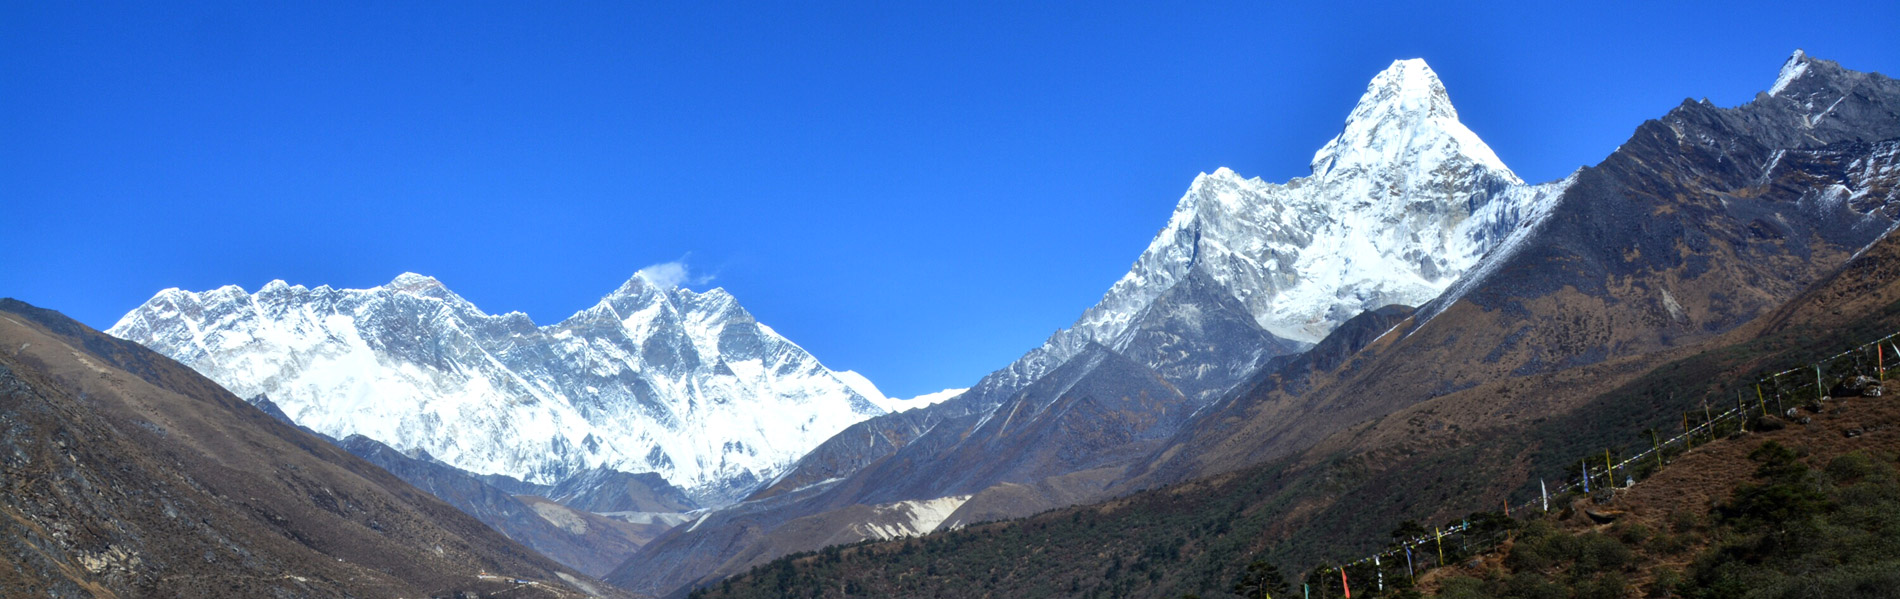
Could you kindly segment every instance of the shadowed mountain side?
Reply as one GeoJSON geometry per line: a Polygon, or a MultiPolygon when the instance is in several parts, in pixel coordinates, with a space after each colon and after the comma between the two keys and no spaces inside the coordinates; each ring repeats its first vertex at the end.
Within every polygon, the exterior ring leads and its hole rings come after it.
{"type": "MultiPolygon", "coordinates": [[[[1900,253],[1900,237],[1894,229],[1861,252],[1827,279],[1827,284],[1813,287],[1782,308],[1761,319],[1761,326],[1768,333],[1791,332],[1807,326],[1841,330],[1857,319],[1893,312],[1900,306],[1900,253]]],[[[1900,360],[1900,356],[1890,346],[1885,357],[1889,360],[1900,360]]],[[[1872,330],[1853,332],[1873,335],[1872,330]]]]}
{"type": "MultiPolygon", "coordinates": [[[[247,401],[275,419],[330,442],[454,506],[509,537],[561,563],[597,577],[605,574],[639,547],[670,527],[667,521],[626,522],[566,506],[540,496],[550,494],[553,487],[527,484],[501,475],[480,476],[443,464],[419,449],[414,457],[358,434],[339,441],[295,424],[273,401],[261,395],[247,401]],[[510,492],[508,488],[519,488],[521,493],[510,492]]],[[[665,483],[655,475],[636,476],[605,470],[587,472],[568,487],[601,498],[623,497],[613,504],[628,504],[636,491],[650,497],[654,490],[635,481],[665,483]],[[613,483],[621,480],[612,473],[631,477],[624,492],[613,483]]],[[[672,495],[683,499],[685,495],[669,485],[672,495]]]]}
{"type": "MultiPolygon", "coordinates": [[[[1540,385],[1597,386],[1635,377],[1678,355],[1669,352],[1714,338],[1784,303],[1888,228],[1893,214],[1894,151],[1882,141],[1900,134],[1900,90],[1892,80],[1796,55],[1772,95],[1731,110],[1691,101],[1644,125],[1602,163],[1557,183],[1493,192],[1527,194],[1511,202],[1523,225],[1492,229],[1487,253],[1444,292],[1411,314],[1378,310],[1336,340],[1324,338],[1312,358],[1269,360],[1264,373],[1195,413],[1174,438],[1127,466],[1127,474],[1096,496],[1111,496],[1297,456],[1323,442],[1349,448],[1359,427],[1456,394],[1461,416],[1510,420],[1525,413],[1557,413],[1596,394],[1558,397],[1540,385]]],[[[977,424],[1002,420],[1010,405],[1002,402],[989,420],[945,420],[897,453],[815,495],[897,500],[911,469],[895,467],[905,455],[937,455],[977,424]]],[[[1045,498],[1071,497],[1077,483],[1117,478],[1099,469],[1075,472],[1062,481],[978,490],[969,514],[1001,515],[1045,498]]],[[[1213,176],[1213,199],[1243,200],[1248,183],[1213,176]]],[[[641,569],[660,584],[641,588],[664,594],[685,579],[662,569],[641,569]]],[[[1461,442],[1470,430],[1466,421],[1424,418],[1461,442]]],[[[657,542],[629,559],[629,565],[651,561],[665,547],[657,542]]],[[[850,501],[798,504],[835,509],[850,501]]],[[[1341,243],[1380,234],[1376,226],[1341,243]]],[[[1432,456],[1442,445],[1410,449],[1432,456]]],[[[1368,202],[1376,194],[1340,200],[1368,202]]],[[[1182,252],[1193,265],[1200,254],[1182,252]]]]}
{"type": "Polygon", "coordinates": [[[6,485],[0,488],[0,537],[8,547],[0,564],[0,594],[11,596],[382,597],[511,591],[521,596],[575,597],[593,594],[622,595],[517,544],[455,508],[327,442],[277,421],[184,366],[133,343],[109,337],[54,312],[11,300],[0,302],[0,434],[6,485]],[[501,577],[535,581],[530,584],[511,583],[501,577]]]}
{"type": "MultiPolygon", "coordinates": [[[[1184,422],[1192,404],[1151,370],[1097,344],[1017,394],[992,414],[948,419],[892,454],[871,463],[852,476],[749,502],[707,514],[698,522],[667,532],[606,577],[617,584],[656,594],[683,592],[682,585],[722,577],[789,552],[817,548],[816,542],[840,543],[876,538],[874,523],[852,520],[868,506],[898,504],[909,501],[967,496],[1000,485],[1034,485],[1046,478],[1058,477],[1065,491],[1003,501],[990,494],[976,512],[987,518],[1024,515],[1059,505],[1040,502],[1056,498],[1069,503],[1098,498],[1104,485],[1119,475],[1119,464],[1146,454],[1184,422]],[[777,530],[797,522],[799,533],[777,530]]],[[[943,520],[952,526],[964,522],[964,511],[943,520]]]]}
{"type": "Polygon", "coordinates": [[[1343,324],[1325,339],[1308,351],[1298,354],[1278,357],[1270,361],[1256,373],[1252,385],[1256,386],[1269,381],[1281,384],[1292,390],[1304,390],[1312,387],[1312,376],[1333,372],[1357,356],[1360,351],[1407,321],[1417,311],[1410,306],[1391,305],[1364,312],[1343,324]]]}
{"type": "Polygon", "coordinates": [[[1203,405],[1255,373],[1267,359],[1295,355],[1308,345],[1280,338],[1263,329],[1249,311],[1228,289],[1200,269],[1195,269],[1142,311],[1116,344],[1131,361],[1148,366],[1197,405],[1203,405]]]}
{"type": "Polygon", "coordinates": [[[1203,412],[1166,451],[1122,488],[1135,489],[1210,474],[1289,455],[1337,431],[1430,399],[1506,379],[1622,360],[1703,341],[1742,325],[1788,301],[1887,230],[1900,210],[1894,182],[1900,178],[1900,144],[1859,142],[1859,138],[1900,136],[1900,84],[1881,75],[1843,71],[1832,63],[1802,57],[1816,66],[1776,95],[1731,110],[1688,101],[1661,119],[1647,122],[1602,164],[1579,171],[1550,214],[1498,255],[1337,371],[1313,375],[1308,381],[1273,375],[1233,401],[1203,412]],[[1788,98],[1798,94],[1842,101],[1826,119],[1866,119],[1826,129],[1808,127],[1814,116],[1788,98]],[[1803,144],[1786,148],[1769,145],[1782,139],[1803,144]]]}
{"type": "MultiPolygon", "coordinates": [[[[1582,456],[1646,441],[1645,428],[1672,430],[1682,410],[1698,410],[1699,400],[1731,397],[1751,384],[1753,375],[1811,361],[1900,329],[1900,237],[1889,234],[1773,312],[1704,343],[1541,374],[1505,379],[1431,399],[1340,432],[1294,456],[1091,505],[1056,510],[1028,518],[787,558],[705,589],[701,597],[841,596],[845,588],[864,595],[996,598],[1107,595],[1134,597],[1224,596],[1247,563],[1264,558],[1284,572],[1366,556],[1388,540],[1386,532],[1405,519],[1432,525],[1537,497],[1539,478],[1562,473],[1582,456]]],[[[1699,450],[1642,488],[1652,495],[1678,495],[1668,479],[1695,465],[1699,450]]],[[[1851,411],[1819,432],[1840,443],[1843,430],[1862,428],[1864,416],[1851,411]]]]}
{"type": "Polygon", "coordinates": [[[529,496],[514,496],[463,471],[434,461],[407,456],[379,442],[360,435],[353,435],[339,443],[341,447],[473,516],[507,536],[546,556],[592,576],[604,575],[644,543],[664,530],[663,525],[636,525],[609,519],[529,496]]]}
{"type": "Polygon", "coordinates": [[[787,475],[751,499],[774,500],[755,506],[735,506],[710,515],[698,525],[670,531],[631,558],[607,579],[645,593],[681,593],[684,585],[720,577],[791,551],[817,549],[815,543],[863,540],[873,526],[847,517],[859,507],[976,496],[978,501],[948,518],[951,525],[1031,514],[1055,507],[1102,498],[1108,484],[1122,477],[1122,466],[1153,451],[1199,407],[1255,370],[1268,359],[1303,347],[1267,333],[1231,294],[1196,269],[1139,313],[1117,343],[1122,352],[1088,340],[1068,352],[1069,358],[1026,385],[1013,388],[1003,382],[1021,374],[1008,369],[994,373],[961,396],[936,406],[873,418],[845,430],[802,459],[787,475]],[[776,527],[798,520],[803,534],[778,533],[776,527]],[[1199,396],[1187,396],[1175,380],[1199,396]]]}
{"type": "Polygon", "coordinates": [[[1775,311],[1706,343],[1545,374],[1504,380],[1427,401],[1336,434],[1286,463],[1307,471],[1316,491],[1281,490],[1291,508],[1277,518],[1278,537],[1291,541],[1272,550],[1286,559],[1340,558],[1350,554],[1326,539],[1337,539],[1341,530],[1361,530],[1362,543],[1375,541],[1381,528],[1406,518],[1430,522],[1537,496],[1539,479],[1575,466],[1574,459],[1641,440],[1643,430],[1678,431],[1683,411],[1700,412],[1703,405],[1731,403],[1737,395],[1752,396],[1754,375],[1821,358],[1900,329],[1900,255],[1900,238],[1889,234],[1854,259],[1775,311]],[[1393,514],[1383,522],[1365,523],[1368,513],[1393,514]]]}
{"type": "Polygon", "coordinates": [[[767,499],[830,481],[858,471],[873,461],[890,455],[947,419],[968,415],[978,393],[965,393],[972,398],[958,397],[937,405],[879,416],[857,423],[828,439],[796,462],[787,473],[748,499],[752,501],[767,499]]]}
{"type": "Polygon", "coordinates": [[[682,491],[666,482],[664,478],[654,473],[630,473],[604,468],[585,471],[562,481],[543,495],[570,507],[591,512],[686,512],[701,507],[682,491]]]}
{"type": "Polygon", "coordinates": [[[1001,483],[1032,483],[1043,478],[1121,464],[1144,454],[1175,431],[1194,405],[1150,368],[1101,346],[1093,346],[1014,397],[985,419],[958,435],[928,434],[891,457],[866,468],[861,479],[879,482],[877,488],[858,494],[867,503],[877,503],[965,494],[1001,483]]]}

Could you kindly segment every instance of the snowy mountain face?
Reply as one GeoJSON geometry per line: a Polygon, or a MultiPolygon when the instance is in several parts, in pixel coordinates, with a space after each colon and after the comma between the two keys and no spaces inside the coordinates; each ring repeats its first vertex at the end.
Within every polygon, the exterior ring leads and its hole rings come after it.
{"type": "MultiPolygon", "coordinates": [[[[874,536],[844,524],[868,506],[973,496],[961,513],[983,520],[1023,516],[1112,491],[1109,472],[1159,450],[1201,410],[1218,404],[1234,387],[1268,367],[1274,357],[1302,352],[1357,315],[1393,305],[1423,306],[1551,210],[1569,180],[1528,186],[1460,121],[1440,80],[1422,60],[1396,61],[1372,80],[1339,134],[1314,155],[1311,175],[1278,184],[1242,177],[1225,168],[1196,177],[1166,223],[1128,272],[1070,327],[944,404],[866,421],[827,442],[754,500],[712,513],[705,527],[670,531],[629,559],[607,580],[659,596],[743,570],[777,553],[817,549],[816,541],[793,545],[780,539],[734,544],[757,527],[799,521],[798,533],[834,542],[874,536]]],[[[1410,314],[1408,308],[1378,314],[1410,314]]]]}
{"type": "Polygon", "coordinates": [[[1391,305],[1421,306],[1443,293],[1489,253],[1519,239],[1549,210],[1572,179],[1526,186],[1483,141],[1461,123],[1441,81],[1422,60],[1397,60],[1373,78],[1338,135],[1313,156],[1312,175],[1278,184],[1240,176],[1225,168],[1196,177],[1164,226],[1125,275],[1073,324],[952,400],[908,418],[871,420],[822,450],[820,458],[787,474],[794,486],[830,479],[897,447],[863,442],[868,438],[908,437],[893,430],[929,430],[941,419],[986,415],[1096,344],[1154,370],[1196,403],[1210,402],[1277,356],[1300,352],[1355,315],[1391,305]]]}
{"type": "Polygon", "coordinates": [[[707,504],[728,502],[774,476],[812,447],[855,422],[886,412],[857,389],[874,387],[860,377],[830,371],[804,350],[758,322],[722,289],[697,292],[659,285],[638,274],[593,306],[557,324],[537,328],[524,314],[488,315],[429,277],[406,273],[385,286],[362,290],[294,287],[276,280],[252,295],[235,286],[199,293],[168,289],[131,312],[109,331],[187,364],[241,396],[267,395],[299,424],[340,439],[357,433],[406,451],[423,450],[448,464],[476,473],[509,475],[531,483],[552,484],[589,469],[608,468],[632,473],[653,472],[707,504]]]}
{"type": "Polygon", "coordinates": [[[985,383],[1018,389],[1077,353],[1089,340],[1125,352],[1133,340],[1134,324],[1164,295],[1195,273],[1241,304],[1263,331],[1299,346],[1314,344],[1337,326],[1361,312],[1393,304],[1417,306],[1437,296],[1522,225],[1546,209],[1567,183],[1526,185],[1459,119],[1439,78],[1421,59],[1396,61],[1372,80],[1339,134],[1314,155],[1311,175],[1279,184],[1241,176],[1226,168],[1196,177],[1165,226],[1122,279],[1074,324],[985,383]]]}

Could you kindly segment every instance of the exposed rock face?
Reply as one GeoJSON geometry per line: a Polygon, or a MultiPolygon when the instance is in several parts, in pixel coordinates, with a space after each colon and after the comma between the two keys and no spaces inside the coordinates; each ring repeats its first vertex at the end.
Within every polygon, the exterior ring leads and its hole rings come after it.
{"type": "Polygon", "coordinates": [[[1171,458],[1143,466],[1126,485],[1135,488],[1224,471],[1304,450],[1330,434],[1414,405],[1500,381],[1608,363],[1642,364],[1642,357],[1714,338],[1781,307],[1894,228],[1900,205],[1900,83],[1877,73],[1859,73],[1796,52],[1772,90],[1734,109],[1688,100],[1659,119],[1645,122],[1605,161],[1574,174],[1564,192],[1455,285],[1339,367],[1277,374],[1197,418],[1171,445],[1171,458]]]}
{"type": "MultiPolygon", "coordinates": [[[[1313,175],[1278,184],[1240,177],[1226,168],[1197,177],[1165,226],[1124,277],[1072,326],[942,405],[867,420],[828,440],[757,496],[758,504],[736,506],[661,537],[608,578],[642,592],[669,593],[800,548],[773,530],[794,521],[842,526],[848,518],[817,515],[856,507],[975,494],[949,521],[1021,515],[1102,495],[1127,464],[1160,447],[1188,418],[1257,373],[1269,360],[1302,351],[1363,311],[1429,302],[1551,204],[1570,181],[1525,185],[1461,122],[1436,74],[1420,60],[1398,61],[1374,78],[1338,136],[1314,155],[1313,175]]],[[[808,531],[807,539],[841,539],[834,531],[808,531]]]]}
{"type": "Polygon", "coordinates": [[[190,369],[143,347],[99,333],[58,314],[8,299],[0,301],[0,430],[0,545],[0,596],[380,597],[485,594],[507,590],[535,597],[623,596],[621,592],[536,554],[432,496],[312,435],[277,421],[190,369]],[[483,575],[535,581],[525,587],[483,575]]]}
{"type": "MultiPolygon", "coordinates": [[[[588,511],[592,508],[565,506],[540,496],[553,495],[554,487],[532,485],[499,475],[479,476],[440,462],[420,449],[405,453],[380,442],[356,434],[340,441],[296,424],[264,395],[246,401],[276,420],[323,439],[433,495],[510,538],[558,562],[592,576],[603,576],[638,548],[686,516],[657,502],[641,506],[659,508],[641,522],[622,521],[588,511]]],[[[682,493],[651,474],[635,475],[600,469],[564,481],[569,497],[586,497],[595,504],[606,500],[633,505],[636,483],[614,484],[622,480],[645,481],[661,486],[672,496],[685,500],[682,493]]],[[[652,497],[656,491],[651,488],[640,488],[641,497],[652,497]]]]}
{"type": "MultiPolygon", "coordinates": [[[[1642,126],[1606,160],[1571,177],[1568,186],[1441,295],[1414,311],[1399,306],[1360,314],[1301,356],[1272,359],[1264,372],[1204,409],[1110,490],[1154,489],[1097,505],[1067,509],[935,542],[956,548],[920,573],[895,544],[868,546],[824,563],[829,584],[886,593],[894,580],[911,596],[1006,597],[1101,593],[1166,597],[1221,588],[1250,559],[1286,564],[1338,563],[1374,552],[1401,520],[1442,521],[1540,496],[1540,479],[1607,447],[1640,450],[1655,442],[1638,431],[1667,428],[1698,402],[1741,392],[1761,369],[1791,366],[1900,329],[1900,226],[1895,223],[1900,175],[1892,150],[1900,133],[1900,85],[1878,74],[1852,72],[1797,52],[1770,91],[1749,104],[1726,109],[1691,101],[1642,126]],[[1180,558],[1149,558],[1155,548],[1183,548],[1180,558]]],[[[1728,490],[1691,466],[1682,489],[1664,482],[1663,493],[1701,506],[1728,490]]],[[[1797,421],[1858,442],[1874,432],[1850,416],[1831,424],[1818,414],[1797,421]]],[[[1061,490],[1042,484],[990,489],[959,509],[1061,490]]],[[[807,570],[795,564],[754,580],[798,580],[807,570]]],[[[1760,440],[1732,445],[1737,474],[1754,467],[1740,456],[1760,440]]],[[[733,596],[762,587],[739,583],[733,596]]]]}
{"type": "Polygon", "coordinates": [[[689,511],[699,507],[695,502],[656,474],[650,473],[633,474],[609,469],[594,469],[568,478],[542,495],[567,506],[591,512],[639,512],[672,513],[689,511]]]}
{"type": "Polygon", "coordinates": [[[558,504],[537,497],[512,495],[466,472],[435,461],[425,454],[414,456],[406,455],[384,444],[360,435],[354,435],[339,442],[341,447],[467,513],[501,533],[543,555],[591,576],[602,576],[642,545],[664,530],[665,525],[637,525],[619,521],[558,504]]]}
{"type": "Polygon", "coordinates": [[[294,287],[277,280],[251,295],[234,286],[198,293],[167,289],[124,317],[109,333],[147,346],[183,362],[242,396],[268,395],[293,421],[334,438],[362,435],[405,451],[422,450],[450,465],[479,474],[507,475],[526,483],[551,485],[596,468],[657,475],[701,502],[720,503],[749,492],[825,439],[858,420],[885,413],[856,390],[842,376],[756,320],[722,289],[702,293],[658,286],[639,274],[596,304],[555,325],[537,327],[523,314],[488,315],[431,278],[407,273],[382,287],[360,290],[294,287]]]}

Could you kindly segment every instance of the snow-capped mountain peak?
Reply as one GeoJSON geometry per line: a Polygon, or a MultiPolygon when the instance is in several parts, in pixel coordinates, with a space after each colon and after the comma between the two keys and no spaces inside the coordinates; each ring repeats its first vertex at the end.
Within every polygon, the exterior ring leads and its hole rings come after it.
{"type": "Polygon", "coordinates": [[[1358,312],[1392,303],[1416,305],[1437,295],[1518,223],[1533,198],[1520,192],[1522,183],[1483,141],[1461,123],[1442,83],[1424,60],[1397,60],[1373,78],[1339,133],[1315,155],[1313,176],[1278,184],[1241,176],[1224,167],[1196,178],[1170,219],[1131,270],[1078,325],[1111,330],[1194,269],[1201,269],[1250,309],[1265,330],[1281,338],[1310,344],[1358,312]]]}
{"type": "Polygon", "coordinates": [[[1371,80],[1338,134],[1314,155],[1312,176],[1276,183],[1241,176],[1224,166],[1196,177],[1164,226],[1129,270],[1101,299],[1068,328],[982,384],[986,396],[1022,386],[1063,363],[1092,341],[1121,352],[1130,340],[1126,334],[1151,306],[1193,273],[1211,293],[1230,294],[1265,332],[1294,346],[1317,342],[1339,324],[1365,310],[1396,304],[1417,306],[1437,296],[1555,195],[1563,183],[1527,187],[1459,117],[1440,78],[1422,59],[1397,60],[1371,80]]]}
{"type": "MultiPolygon", "coordinates": [[[[445,289],[440,281],[433,277],[412,272],[404,272],[395,277],[386,287],[393,290],[414,293],[445,289]]],[[[273,282],[281,286],[288,286],[281,279],[273,282]]]]}
{"type": "Polygon", "coordinates": [[[1341,133],[1315,153],[1311,166],[1315,180],[1360,176],[1369,169],[1401,169],[1426,174],[1448,161],[1461,158],[1494,171],[1515,183],[1522,183],[1477,135],[1462,124],[1439,77],[1422,59],[1397,60],[1373,79],[1349,116],[1341,133]]]}
{"type": "Polygon", "coordinates": [[[383,286],[367,289],[309,288],[273,281],[253,295],[234,285],[198,294],[170,288],[125,316],[109,333],[149,346],[198,370],[243,397],[266,395],[298,423],[339,438],[357,433],[406,451],[423,450],[446,463],[471,471],[551,484],[575,472],[604,467],[633,473],[655,472],[709,504],[728,500],[776,474],[838,429],[885,411],[802,349],[758,322],[723,289],[699,293],[636,275],[592,306],[559,323],[539,328],[523,314],[487,315],[434,278],[406,272],[383,286]]]}

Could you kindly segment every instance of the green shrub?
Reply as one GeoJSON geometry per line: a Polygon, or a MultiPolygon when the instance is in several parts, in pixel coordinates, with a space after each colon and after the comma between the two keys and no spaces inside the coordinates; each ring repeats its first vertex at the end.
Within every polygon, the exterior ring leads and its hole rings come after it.
{"type": "Polygon", "coordinates": [[[1683,578],[1680,572],[1675,569],[1666,567],[1655,570],[1653,579],[1646,589],[1646,596],[1651,599],[1659,599],[1677,596],[1677,589],[1683,584],[1683,578]]]}
{"type": "Polygon", "coordinates": [[[1515,599],[1569,599],[1569,593],[1564,587],[1550,581],[1540,574],[1533,572],[1520,572],[1511,576],[1506,582],[1506,595],[1515,599]]]}
{"type": "Polygon", "coordinates": [[[1444,580],[1436,597],[1443,599],[1490,599],[1497,596],[1490,588],[1488,583],[1479,579],[1466,576],[1455,576],[1444,580]]]}
{"type": "Polygon", "coordinates": [[[1854,452],[1840,456],[1829,462],[1825,470],[1831,480],[1838,484],[1854,482],[1875,472],[1875,461],[1863,452],[1854,452]]]}
{"type": "Polygon", "coordinates": [[[1574,560],[1578,571],[1587,573],[1616,571],[1622,569],[1631,563],[1634,554],[1629,547],[1615,538],[1599,533],[1591,532],[1577,537],[1574,546],[1574,560]]]}
{"type": "Polygon", "coordinates": [[[1885,561],[1828,569],[1809,574],[1787,578],[1774,585],[1754,591],[1750,596],[1777,599],[1887,599],[1900,598],[1900,561],[1885,561]]]}
{"type": "Polygon", "coordinates": [[[1576,585],[1576,599],[1625,599],[1629,594],[1629,586],[1627,581],[1621,573],[1611,572],[1602,575],[1592,580],[1576,585]]]}
{"type": "Polygon", "coordinates": [[[1676,510],[1669,513],[1666,519],[1671,530],[1678,533],[1684,533],[1696,530],[1702,523],[1701,517],[1694,513],[1680,510],[1676,510]]]}
{"type": "Polygon", "coordinates": [[[1655,532],[1644,524],[1637,522],[1620,522],[1611,528],[1611,532],[1626,545],[1633,546],[1640,546],[1647,542],[1655,532]]]}
{"type": "Polygon", "coordinates": [[[1750,453],[1748,458],[1761,463],[1754,476],[1767,482],[1739,486],[1730,499],[1717,510],[1717,514],[1725,521],[1744,531],[1765,528],[1783,529],[1794,523],[1804,521],[1827,507],[1827,497],[1813,480],[1812,470],[1800,462],[1795,451],[1770,440],[1750,453]]]}
{"type": "Polygon", "coordinates": [[[1688,533],[1680,534],[1665,534],[1653,536],[1648,544],[1649,551],[1660,554],[1669,555],[1677,555],[1687,550],[1693,542],[1693,535],[1688,533]]]}

